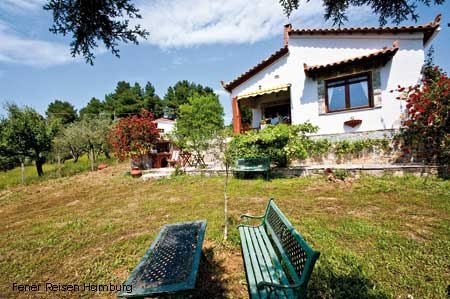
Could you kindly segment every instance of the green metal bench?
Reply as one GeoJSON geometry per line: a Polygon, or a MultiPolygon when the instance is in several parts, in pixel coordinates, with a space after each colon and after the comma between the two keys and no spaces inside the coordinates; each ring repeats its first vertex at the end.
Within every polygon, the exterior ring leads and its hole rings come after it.
{"type": "Polygon", "coordinates": [[[167,298],[184,298],[189,297],[190,293],[195,287],[207,221],[202,220],[198,221],[188,222],[164,225],[157,237],[147,251],[128,279],[124,284],[131,289],[123,290],[118,294],[119,297],[132,298],[146,298],[150,297],[167,298]]]}
{"type": "Polygon", "coordinates": [[[320,255],[320,252],[313,250],[291,224],[276,205],[272,198],[270,199],[265,212],[264,216],[258,216],[242,215],[241,219],[247,219],[247,224],[238,226],[241,242],[241,246],[247,278],[249,295],[251,299],[262,298],[306,298],[306,288],[316,261],[320,255]],[[252,226],[248,225],[248,219],[260,219],[263,221],[257,226],[252,226]]]}
{"type": "Polygon", "coordinates": [[[270,173],[270,159],[268,158],[240,158],[242,159],[238,159],[236,164],[232,171],[235,173],[243,173],[256,172],[260,172],[264,173],[267,180],[269,179],[270,173]]]}

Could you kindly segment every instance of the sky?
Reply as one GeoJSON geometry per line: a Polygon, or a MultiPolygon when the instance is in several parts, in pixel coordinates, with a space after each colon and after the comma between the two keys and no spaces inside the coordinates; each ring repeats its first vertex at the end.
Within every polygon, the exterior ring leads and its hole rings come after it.
{"type": "MultiPolygon", "coordinates": [[[[104,99],[105,94],[113,92],[118,81],[138,82],[143,87],[147,81],[154,83],[158,96],[163,97],[168,87],[184,79],[213,88],[219,96],[225,112],[225,123],[231,123],[231,107],[229,94],[221,88],[220,80],[230,81],[267,57],[273,52],[283,46],[283,25],[290,22],[294,28],[315,28],[332,27],[332,23],[323,19],[324,10],[320,1],[301,2],[301,6],[288,20],[277,0],[242,1],[238,0],[146,0],[134,0],[143,18],[137,22],[150,32],[149,39],[140,41],[140,45],[120,44],[120,60],[101,47],[97,49],[94,66],[85,63],[82,57],[73,58],[70,54],[70,37],[55,36],[48,29],[52,23],[52,14],[42,9],[47,0],[0,0],[0,115],[5,115],[4,104],[10,102],[31,107],[44,115],[49,103],[57,99],[71,102],[78,111],[93,97],[104,99]]],[[[435,50],[435,62],[450,72],[450,57],[449,53],[450,39],[450,0],[443,5],[429,7],[419,6],[419,24],[431,22],[438,13],[442,13],[441,31],[433,43],[435,50]]],[[[378,19],[368,7],[348,10],[349,21],[343,27],[358,26],[378,26],[378,19]]],[[[415,25],[411,20],[401,25],[415,25]]]]}

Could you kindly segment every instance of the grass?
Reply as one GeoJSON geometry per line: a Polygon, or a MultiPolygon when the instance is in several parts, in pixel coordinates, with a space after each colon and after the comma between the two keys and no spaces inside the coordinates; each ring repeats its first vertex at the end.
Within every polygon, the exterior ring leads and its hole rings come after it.
{"type": "MultiPolygon", "coordinates": [[[[57,169],[58,167],[56,163],[45,163],[43,166],[44,175],[41,177],[38,176],[34,163],[31,165],[25,166],[25,183],[28,184],[38,181],[44,181],[49,179],[58,178],[57,169]]],[[[86,154],[79,158],[78,162],[74,163],[72,159],[66,161],[62,164],[61,171],[61,176],[71,176],[78,173],[85,171],[90,170],[90,162],[86,154]]],[[[0,190],[22,183],[21,176],[21,168],[19,167],[14,168],[14,169],[6,171],[0,171],[0,190]]],[[[96,166],[100,163],[104,162],[109,164],[114,163],[114,159],[106,159],[102,154],[96,162],[96,166]]]]}
{"type": "MultiPolygon", "coordinates": [[[[129,275],[160,229],[163,224],[207,218],[208,224],[204,248],[207,263],[199,283],[204,291],[198,298],[247,298],[247,291],[236,226],[242,213],[262,214],[269,197],[274,197],[278,205],[312,247],[322,252],[309,286],[310,298],[406,298],[409,294],[416,298],[448,298],[450,275],[450,182],[434,178],[423,179],[412,177],[364,177],[351,184],[330,183],[324,178],[275,179],[269,182],[261,180],[231,180],[229,187],[229,217],[231,228],[229,241],[222,242],[223,208],[223,177],[181,177],[145,182],[120,175],[129,165],[118,165],[96,173],[85,172],[74,176],[39,182],[26,186],[17,186],[0,191],[0,272],[2,279],[0,294],[8,298],[24,296],[32,297],[37,295],[12,292],[12,283],[46,283],[75,284],[92,283],[97,284],[122,283],[129,275]]],[[[42,298],[72,298],[81,295],[67,292],[41,293],[42,298]]],[[[116,293],[86,293],[80,294],[87,298],[116,298],[116,293]]]]}

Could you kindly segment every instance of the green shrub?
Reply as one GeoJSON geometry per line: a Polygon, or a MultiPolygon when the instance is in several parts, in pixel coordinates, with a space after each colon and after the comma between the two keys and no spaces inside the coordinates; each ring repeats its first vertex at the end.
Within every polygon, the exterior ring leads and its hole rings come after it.
{"type": "Polygon", "coordinates": [[[356,155],[366,150],[373,150],[377,148],[388,150],[390,149],[390,140],[385,138],[383,139],[367,139],[352,141],[345,140],[334,142],[324,139],[313,140],[305,134],[318,132],[318,128],[309,123],[299,125],[287,125],[283,124],[275,125],[270,125],[260,131],[250,131],[246,133],[234,136],[229,145],[226,151],[229,161],[235,161],[239,158],[269,158],[278,166],[286,166],[292,159],[305,159],[309,157],[319,157],[331,152],[338,157],[348,154],[356,155]]]}
{"type": "Polygon", "coordinates": [[[226,154],[233,160],[240,158],[269,158],[278,166],[286,166],[291,159],[305,159],[308,155],[308,151],[312,146],[312,142],[306,135],[306,133],[316,133],[319,128],[308,123],[300,125],[290,125],[280,124],[275,126],[271,125],[258,132],[252,131],[242,134],[234,136],[227,149],[226,154]]]}
{"type": "Polygon", "coordinates": [[[332,146],[332,150],[336,156],[340,157],[346,154],[358,154],[365,150],[372,150],[378,148],[385,150],[385,151],[390,149],[390,140],[386,138],[380,139],[365,139],[353,141],[346,141],[346,140],[334,142],[332,146]]]}

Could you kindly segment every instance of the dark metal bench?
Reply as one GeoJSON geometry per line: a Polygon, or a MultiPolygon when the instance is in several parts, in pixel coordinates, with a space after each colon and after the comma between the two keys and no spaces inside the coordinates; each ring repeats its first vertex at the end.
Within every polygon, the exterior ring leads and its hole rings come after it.
{"type": "Polygon", "coordinates": [[[148,297],[181,297],[194,289],[201,256],[202,245],[205,233],[206,225],[206,220],[200,221],[179,223],[168,225],[164,225],[156,238],[129,277],[125,284],[127,286],[132,285],[132,290],[130,293],[123,291],[117,295],[121,297],[143,298],[148,297]]]}
{"type": "Polygon", "coordinates": [[[242,159],[238,159],[236,164],[234,168],[233,167],[233,172],[238,173],[260,172],[264,173],[267,180],[269,179],[270,173],[270,159],[268,158],[240,158],[242,159]]]}
{"type": "Polygon", "coordinates": [[[240,235],[242,252],[246,273],[250,298],[306,298],[306,288],[316,261],[321,253],[315,251],[310,247],[282,213],[276,205],[272,198],[270,199],[265,212],[264,216],[256,216],[242,215],[240,219],[261,219],[262,221],[258,226],[240,225],[238,227],[240,235]]]}

